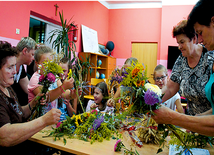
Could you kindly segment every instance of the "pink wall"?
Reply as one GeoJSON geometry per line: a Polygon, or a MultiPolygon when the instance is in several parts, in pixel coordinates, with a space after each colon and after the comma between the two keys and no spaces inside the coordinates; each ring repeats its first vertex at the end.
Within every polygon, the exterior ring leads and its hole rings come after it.
{"type": "Polygon", "coordinates": [[[160,48],[160,54],[159,59],[162,60],[167,60],[168,54],[168,46],[176,46],[178,45],[175,38],[172,37],[172,33],[173,27],[174,26],[179,22],[184,19],[187,19],[188,16],[193,6],[194,5],[189,5],[187,6],[184,5],[180,6],[163,6],[162,9],[162,15],[161,30],[161,34],[160,43],[161,41],[160,48]]]}
{"type": "Polygon", "coordinates": [[[55,16],[55,9],[54,5],[57,3],[59,7],[58,10],[63,11],[66,19],[73,17],[72,19],[78,26],[80,30],[78,32],[78,40],[76,44],[78,52],[82,51],[81,30],[81,24],[98,31],[98,43],[105,44],[110,40],[114,42],[115,48],[111,54],[122,61],[118,61],[118,65],[131,55],[131,42],[158,42],[158,63],[166,65],[167,63],[167,54],[169,45],[175,46],[177,45],[176,41],[172,36],[172,28],[181,20],[187,17],[193,5],[173,6],[162,6],[162,8],[153,8],[131,9],[108,9],[98,2],[96,1],[0,1],[0,39],[2,38],[12,40],[14,45],[22,36],[28,36],[29,27],[30,11],[38,13],[54,20],[59,21],[59,15],[55,16]],[[15,34],[15,30],[17,28],[21,29],[19,35],[15,34]]]}
{"type": "Polygon", "coordinates": [[[78,40],[76,44],[77,48],[77,52],[82,51],[81,30],[81,24],[86,26],[97,31],[98,33],[98,37],[99,43],[105,44],[108,40],[108,26],[109,10],[97,1],[56,1],[0,1],[0,15],[1,13],[0,20],[0,37],[11,38],[9,39],[20,40],[21,37],[28,36],[29,30],[30,10],[40,14],[57,21],[60,21],[59,15],[55,16],[55,9],[54,5],[57,3],[59,7],[58,10],[61,11],[63,10],[65,18],[69,20],[73,16],[72,21],[75,21],[75,24],[78,24],[79,29],[78,34],[78,40]],[[15,29],[20,28],[20,35],[15,34],[15,29]]]}
{"type": "Polygon", "coordinates": [[[161,15],[161,8],[158,8],[154,9],[115,9],[109,10],[109,40],[113,41],[115,45],[115,47],[112,53],[113,56],[117,58],[127,58],[131,56],[131,43],[134,42],[155,42],[159,43],[160,39],[160,35],[161,15]]]}

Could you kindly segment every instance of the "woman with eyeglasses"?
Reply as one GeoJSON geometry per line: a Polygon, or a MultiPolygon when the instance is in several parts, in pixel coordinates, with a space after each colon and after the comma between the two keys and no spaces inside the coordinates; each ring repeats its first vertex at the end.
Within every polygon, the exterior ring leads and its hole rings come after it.
{"type": "Polygon", "coordinates": [[[176,94],[180,90],[183,97],[187,98],[188,108],[188,114],[193,115],[200,114],[205,112],[211,109],[211,105],[207,98],[205,94],[205,87],[210,75],[210,71],[212,67],[213,61],[207,58],[207,49],[200,44],[197,44],[197,38],[193,26],[187,26],[187,20],[183,20],[173,28],[173,37],[176,38],[181,54],[176,61],[173,67],[170,79],[167,84],[166,91],[164,97],[162,98],[164,102],[176,94]]]}
{"type": "MultiPolygon", "coordinates": [[[[158,64],[154,70],[153,77],[153,78],[155,82],[156,85],[162,90],[164,90],[163,88],[167,85],[167,82],[169,79],[168,75],[167,70],[164,66],[159,64],[159,66],[158,64]]],[[[182,107],[179,93],[177,92],[176,94],[162,104],[166,105],[165,106],[173,110],[176,110],[176,108],[179,113],[184,113],[184,111],[182,107]]],[[[162,95],[163,94],[165,93],[162,91],[162,95]]]]}

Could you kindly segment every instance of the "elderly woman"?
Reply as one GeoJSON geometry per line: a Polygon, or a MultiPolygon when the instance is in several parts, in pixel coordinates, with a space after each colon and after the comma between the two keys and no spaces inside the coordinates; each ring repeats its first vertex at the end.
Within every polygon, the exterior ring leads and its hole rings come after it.
{"type": "MultiPolygon", "coordinates": [[[[198,35],[198,42],[203,43],[203,44],[209,51],[208,53],[210,57],[208,58],[212,59],[213,58],[213,54],[214,46],[214,10],[213,12],[214,1],[212,0],[201,0],[197,2],[190,14],[188,20],[189,25],[193,25],[195,30],[198,35]]],[[[190,116],[178,113],[176,113],[168,108],[164,107],[159,108],[161,109],[155,111],[156,115],[153,117],[157,123],[162,124],[172,124],[177,125],[198,133],[209,136],[214,136],[214,125],[213,121],[214,119],[214,115],[200,116],[190,116]]],[[[213,62],[206,61],[210,64],[209,65],[213,66],[213,62]]],[[[208,70],[213,72],[212,67],[208,70]]]]}
{"type": "Polygon", "coordinates": [[[6,42],[1,41],[0,44],[0,119],[0,143],[1,153],[12,154],[15,152],[24,154],[23,152],[28,148],[25,146],[23,146],[23,142],[42,129],[48,125],[55,124],[60,120],[61,111],[57,109],[53,109],[45,115],[39,118],[29,122],[25,122],[31,114],[31,110],[36,104],[35,99],[33,100],[27,105],[21,107],[19,103],[16,95],[11,86],[14,82],[14,76],[16,73],[16,55],[15,57],[16,52],[14,48],[12,48],[10,44],[6,42]]]}
{"type": "Polygon", "coordinates": [[[167,88],[165,94],[163,98],[163,102],[175,95],[181,89],[181,96],[187,98],[188,104],[188,110],[190,115],[200,114],[207,111],[211,109],[211,105],[207,98],[205,94],[205,86],[209,79],[210,75],[210,71],[212,67],[214,59],[208,59],[208,55],[207,51],[201,44],[197,44],[197,38],[193,27],[187,25],[187,20],[182,20],[178,25],[173,28],[173,37],[175,37],[179,46],[179,48],[182,54],[178,58],[174,64],[170,79],[167,84],[167,88]]]}

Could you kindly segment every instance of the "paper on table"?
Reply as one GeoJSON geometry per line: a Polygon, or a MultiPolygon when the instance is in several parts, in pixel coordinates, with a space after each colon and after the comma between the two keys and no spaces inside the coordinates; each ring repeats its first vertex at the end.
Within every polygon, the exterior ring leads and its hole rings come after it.
{"type": "MultiPolygon", "coordinates": [[[[189,150],[191,150],[193,154],[194,155],[210,155],[209,151],[205,149],[193,148],[189,150]]],[[[170,145],[169,151],[169,155],[176,155],[176,153],[178,153],[182,150],[181,146],[180,148],[177,152],[175,148],[176,148],[176,145],[170,145]]],[[[184,152],[180,155],[191,155],[190,153],[186,153],[186,154],[184,152]]]]}

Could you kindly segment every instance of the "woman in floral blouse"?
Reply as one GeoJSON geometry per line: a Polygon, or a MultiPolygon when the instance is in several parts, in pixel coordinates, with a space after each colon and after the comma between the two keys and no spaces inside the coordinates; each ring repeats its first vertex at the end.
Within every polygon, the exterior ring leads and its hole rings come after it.
{"type": "Polygon", "coordinates": [[[205,94],[205,86],[209,79],[210,75],[210,71],[212,69],[214,58],[212,55],[213,52],[207,52],[206,48],[204,48],[201,44],[197,44],[197,38],[193,27],[187,26],[187,20],[182,20],[178,25],[173,28],[173,37],[176,38],[178,44],[182,54],[179,56],[174,65],[169,82],[167,84],[167,89],[165,94],[163,98],[163,102],[171,97],[181,89],[181,96],[187,98],[188,106],[188,111],[190,115],[194,115],[203,113],[211,109],[211,105],[207,98],[205,94]]]}

